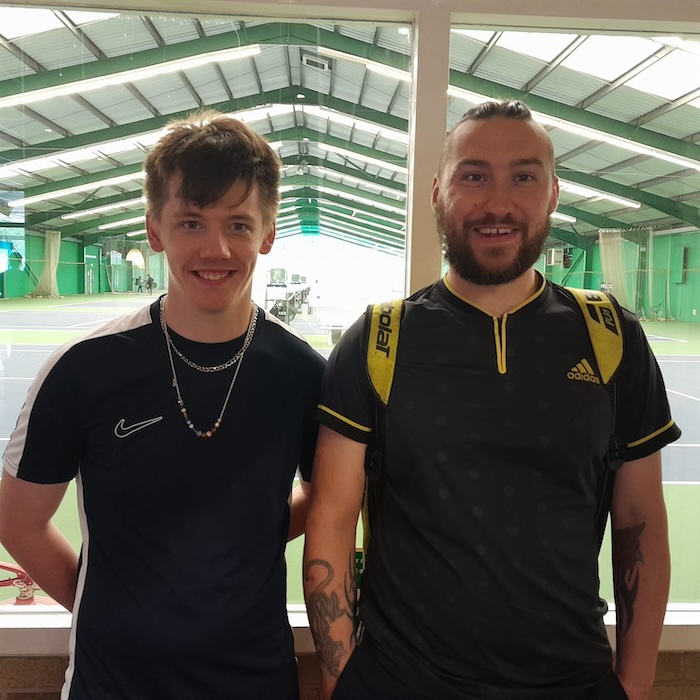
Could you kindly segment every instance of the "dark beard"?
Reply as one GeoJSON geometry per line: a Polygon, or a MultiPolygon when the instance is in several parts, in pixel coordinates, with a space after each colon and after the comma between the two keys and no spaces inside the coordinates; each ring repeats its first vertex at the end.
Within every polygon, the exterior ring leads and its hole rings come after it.
{"type": "Polygon", "coordinates": [[[551,229],[551,223],[549,218],[543,228],[531,235],[526,224],[507,218],[496,222],[495,218],[486,218],[478,222],[465,222],[460,232],[447,228],[445,224],[444,208],[439,201],[435,208],[436,225],[447,261],[457,274],[466,281],[485,286],[505,284],[518,278],[533,266],[538,259],[551,229]],[[497,223],[516,226],[523,232],[523,239],[516,257],[508,267],[499,267],[496,258],[494,266],[486,266],[477,259],[469,242],[468,231],[475,226],[495,226],[497,223]]]}

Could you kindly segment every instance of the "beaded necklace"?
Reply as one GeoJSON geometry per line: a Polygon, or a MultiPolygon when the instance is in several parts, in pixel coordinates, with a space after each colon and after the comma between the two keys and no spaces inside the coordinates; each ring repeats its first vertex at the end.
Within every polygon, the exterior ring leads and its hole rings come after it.
{"type": "Polygon", "coordinates": [[[244,355],[252,340],[256,328],[259,308],[253,303],[253,314],[241,349],[228,361],[220,365],[210,367],[198,365],[187,358],[180,352],[174,344],[168,330],[165,315],[164,303],[165,297],[161,297],[159,308],[160,323],[166,340],[166,346],[173,379],[173,386],[176,392],[177,402],[180,407],[180,412],[187,426],[197,438],[211,438],[216,433],[220,426],[241,366],[244,355]],[[201,372],[214,372],[223,370],[237,362],[233,376],[218,417],[209,430],[201,430],[196,427],[190,418],[182,397],[176,373],[172,350],[174,349],[178,357],[189,366],[201,372]]]}

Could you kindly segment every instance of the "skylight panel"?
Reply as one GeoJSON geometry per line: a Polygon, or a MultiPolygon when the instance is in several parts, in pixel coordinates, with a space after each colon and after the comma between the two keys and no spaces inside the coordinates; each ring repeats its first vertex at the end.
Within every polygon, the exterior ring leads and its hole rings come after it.
{"type": "Polygon", "coordinates": [[[117,13],[96,12],[88,11],[65,11],[66,16],[74,23],[78,26],[84,25],[93,22],[111,19],[120,15],[117,13]]]}
{"type": "Polygon", "coordinates": [[[677,50],[663,58],[627,82],[627,86],[653,94],[666,99],[673,100],[698,88],[700,72],[700,56],[677,50]]]}
{"type": "Polygon", "coordinates": [[[456,29],[452,29],[451,31],[462,36],[473,39],[481,43],[486,44],[490,41],[494,33],[493,31],[479,30],[456,29]]]}
{"type": "Polygon", "coordinates": [[[589,36],[586,41],[561,63],[564,67],[608,81],[616,79],[651,55],[659,48],[657,44],[650,40],[638,37],[618,36],[614,37],[604,36],[589,36]]]}
{"type": "Polygon", "coordinates": [[[0,9],[2,34],[6,39],[11,40],[32,35],[59,28],[64,26],[51,10],[28,8],[12,8],[4,7],[0,9]]]}
{"type": "Polygon", "coordinates": [[[685,39],[678,37],[654,37],[654,40],[660,43],[682,49],[690,53],[700,55],[700,41],[696,40],[685,39]]]}
{"type": "Polygon", "coordinates": [[[577,37],[573,34],[564,34],[525,32],[504,32],[498,41],[497,45],[534,58],[549,62],[557,56],[577,37]]]}

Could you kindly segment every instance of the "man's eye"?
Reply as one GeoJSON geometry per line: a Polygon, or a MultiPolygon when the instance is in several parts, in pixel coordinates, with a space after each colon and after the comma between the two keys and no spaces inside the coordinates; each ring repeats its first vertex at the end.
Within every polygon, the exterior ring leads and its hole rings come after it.
{"type": "Polygon", "coordinates": [[[195,230],[199,227],[199,223],[195,221],[187,221],[183,222],[183,227],[188,230],[195,230]]]}
{"type": "Polygon", "coordinates": [[[484,176],[478,173],[468,173],[464,175],[464,179],[470,182],[480,182],[484,180],[484,176]]]}
{"type": "Polygon", "coordinates": [[[534,176],[528,173],[524,173],[516,176],[516,181],[521,182],[527,182],[534,181],[534,176]]]}
{"type": "Polygon", "coordinates": [[[243,223],[239,222],[236,222],[231,224],[232,231],[233,230],[237,232],[242,232],[247,230],[247,226],[243,223]]]}

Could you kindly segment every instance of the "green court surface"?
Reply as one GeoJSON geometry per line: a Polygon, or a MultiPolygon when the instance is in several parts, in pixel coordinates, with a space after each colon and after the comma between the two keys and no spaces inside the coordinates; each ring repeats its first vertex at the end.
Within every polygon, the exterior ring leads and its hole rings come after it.
{"type": "MultiPolygon", "coordinates": [[[[0,343],[16,345],[56,345],[85,333],[86,328],[69,329],[60,327],[60,321],[51,329],[13,327],[2,318],[4,312],[27,312],[28,319],[32,312],[57,314],[60,318],[62,312],[86,312],[94,315],[98,311],[107,318],[149,302],[149,296],[134,294],[104,294],[87,297],[76,296],[59,299],[0,299],[0,338],[0,343]]],[[[700,603],[700,557],[698,553],[697,537],[700,532],[700,483],[671,483],[665,483],[664,488],[669,516],[669,525],[672,555],[672,579],[670,601],[674,603],[700,603]]],[[[675,322],[643,321],[642,325],[656,355],[700,356],[700,324],[684,324],[675,322]]],[[[76,549],[80,547],[80,534],[78,525],[75,483],[71,483],[66,496],[54,520],[76,549]]],[[[288,578],[288,603],[303,603],[301,568],[303,538],[299,538],[287,546],[288,578]]],[[[609,537],[605,538],[601,554],[600,565],[601,590],[605,599],[612,600],[612,591],[609,537]]],[[[329,350],[328,337],[324,334],[306,338],[315,348],[329,350]]],[[[0,587],[0,601],[14,597],[15,593],[13,587],[0,587]]],[[[0,561],[12,561],[6,551],[0,545],[0,561]]],[[[10,577],[9,572],[0,571],[0,581],[10,577]]]]}
{"type": "MultiPolygon", "coordinates": [[[[700,558],[698,554],[697,534],[700,530],[700,485],[665,484],[664,489],[668,510],[672,560],[672,575],[670,603],[700,603],[700,558]]],[[[55,522],[74,547],[79,548],[81,542],[77,511],[75,482],[71,482],[67,494],[55,517],[55,522]]],[[[287,550],[288,578],[288,603],[295,604],[303,603],[301,568],[303,537],[289,543],[287,550]]],[[[601,552],[600,565],[601,589],[603,597],[609,601],[613,601],[609,539],[607,535],[601,552]]],[[[2,587],[0,591],[0,601],[14,597],[15,593],[11,587],[2,587]]],[[[11,561],[6,551],[0,545],[0,561],[11,561]]],[[[0,569],[0,580],[11,577],[9,573],[4,574],[0,569]]]]}
{"type": "MultiPolygon", "coordinates": [[[[44,313],[57,314],[59,318],[62,313],[83,313],[87,315],[103,314],[105,319],[118,316],[156,299],[157,295],[149,295],[133,293],[114,294],[76,295],[57,298],[22,298],[0,299],[0,326],[0,345],[21,345],[58,346],[86,333],[86,328],[67,329],[29,329],[19,326],[9,327],[1,321],[3,312],[44,313]]],[[[327,333],[304,334],[304,338],[311,346],[320,351],[330,350],[327,333]]],[[[300,320],[304,316],[299,314],[300,320]]]]}
{"type": "Polygon", "coordinates": [[[676,322],[642,321],[641,324],[655,355],[700,355],[700,323],[693,324],[676,322]]]}

